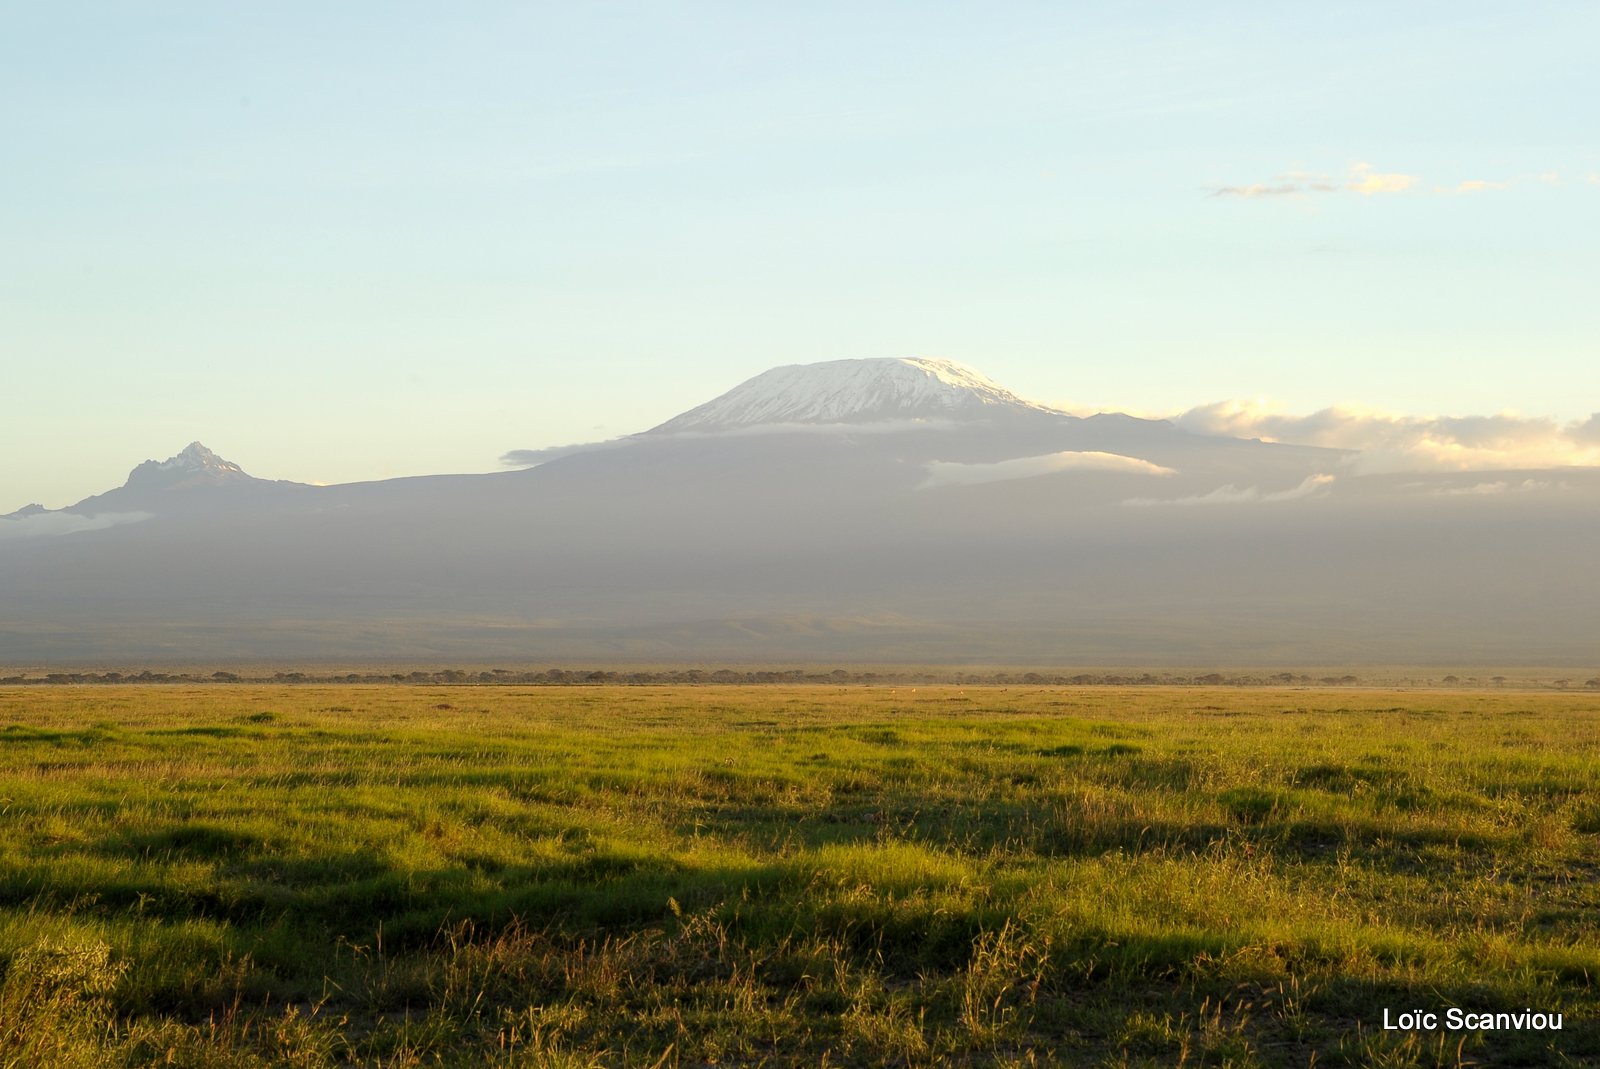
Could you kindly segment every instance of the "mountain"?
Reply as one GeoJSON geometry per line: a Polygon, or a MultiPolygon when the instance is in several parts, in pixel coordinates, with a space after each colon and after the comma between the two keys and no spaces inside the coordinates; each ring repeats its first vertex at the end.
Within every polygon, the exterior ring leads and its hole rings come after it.
{"type": "Polygon", "coordinates": [[[772,368],[712,400],[678,416],[645,433],[656,435],[690,432],[719,432],[775,425],[859,424],[896,420],[946,420],[1064,414],[1048,407],[1024,400],[976,371],[949,360],[909,358],[883,358],[834,361],[772,368]]]}
{"type": "MultiPolygon", "coordinates": [[[[836,502],[856,491],[870,495],[962,483],[1002,481],[1067,471],[1173,476],[1173,488],[1207,489],[1233,478],[1268,481],[1273,491],[1286,490],[1308,477],[1343,466],[1351,457],[1346,451],[1270,444],[1189,433],[1168,422],[1107,413],[1085,418],[1021,398],[975,370],[948,360],[885,357],[776,367],[699,406],[642,433],[605,442],[507,453],[507,463],[541,466],[589,453],[589,459],[561,470],[595,479],[626,475],[647,463],[681,495],[741,480],[747,493],[762,494],[767,486],[790,495],[809,485],[836,502]]],[[[1098,496],[1148,491],[1148,479],[1098,480],[1098,496]]]]}
{"type": "Polygon", "coordinates": [[[316,487],[255,479],[196,443],[167,461],[140,464],[124,486],[62,510],[0,520],[0,663],[299,661],[808,661],[1080,664],[1589,663],[1598,653],[1600,472],[1357,474],[1352,453],[1189,433],[1167,422],[1113,414],[1080,417],[1023,399],[974,371],[942,360],[837,361],[772,369],[653,429],[612,441],[507,454],[518,470],[316,487]]]}
{"type": "Polygon", "coordinates": [[[173,457],[163,461],[147,460],[132,470],[125,485],[129,488],[166,488],[201,485],[227,485],[254,480],[236,464],[223,459],[196,440],[173,457]]]}
{"type": "Polygon", "coordinates": [[[225,460],[196,440],[167,460],[147,460],[134,467],[122,486],[90,497],[59,510],[47,510],[35,505],[5,518],[41,517],[36,522],[42,532],[50,522],[60,527],[63,517],[125,517],[120,522],[133,522],[132,518],[192,511],[207,511],[280,501],[284,495],[308,488],[305,484],[260,479],[246,473],[238,464],[225,460]],[[58,517],[54,522],[43,517],[58,517]]]}

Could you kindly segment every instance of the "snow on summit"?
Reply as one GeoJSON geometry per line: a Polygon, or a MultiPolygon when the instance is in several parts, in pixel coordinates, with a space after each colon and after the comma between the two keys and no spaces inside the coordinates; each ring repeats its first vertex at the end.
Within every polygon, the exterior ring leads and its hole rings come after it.
{"type": "Polygon", "coordinates": [[[195,440],[179,453],[163,461],[147,460],[136,467],[130,474],[130,480],[153,475],[211,476],[220,479],[246,475],[238,465],[222,458],[199,442],[195,440]]]}
{"type": "Polygon", "coordinates": [[[890,420],[959,419],[1017,410],[1056,414],[1056,410],[1024,400],[975,370],[950,360],[914,358],[869,358],[776,367],[750,379],[731,390],[652,429],[649,434],[667,434],[686,431],[710,432],[767,424],[809,424],[860,423],[890,420]]]}
{"type": "Polygon", "coordinates": [[[255,481],[237,465],[220,457],[196,440],[179,453],[163,461],[147,460],[131,470],[125,486],[129,488],[150,488],[179,485],[215,485],[255,481]]]}

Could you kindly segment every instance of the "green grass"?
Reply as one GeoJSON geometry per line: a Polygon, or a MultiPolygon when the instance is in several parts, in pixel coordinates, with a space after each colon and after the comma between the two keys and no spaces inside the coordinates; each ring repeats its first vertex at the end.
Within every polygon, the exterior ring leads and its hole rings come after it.
{"type": "Polygon", "coordinates": [[[939,1065],[1334,1066],[1584,1065],[1600,1063],[1600,695],[1276,690],[812,687],[560,688],[233,685],[0,689],[0,1067],[939,1065]],[[1449,1007],[1563,1012],[1561,1033],[1400,1033],[1381,1030],[1381,1010],[1449,1007]]]}

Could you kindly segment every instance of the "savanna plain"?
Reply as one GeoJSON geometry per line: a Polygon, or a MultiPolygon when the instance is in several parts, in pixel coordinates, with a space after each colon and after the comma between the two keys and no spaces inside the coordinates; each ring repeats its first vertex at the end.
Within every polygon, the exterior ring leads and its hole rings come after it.
{"type": "Polygon", "coordinates": [[[1600,694],[1567,692],[1078,687],[554,687],[238,685],[38,687],[0,689],[0,1068],[92,1067],[897,1066],[1423,1066],[1600,1065],[1600,694]],[[1447,1008],[1562,1013],[1562,1031],[1385,1031],[1382,1011],[1447,1008]]]}

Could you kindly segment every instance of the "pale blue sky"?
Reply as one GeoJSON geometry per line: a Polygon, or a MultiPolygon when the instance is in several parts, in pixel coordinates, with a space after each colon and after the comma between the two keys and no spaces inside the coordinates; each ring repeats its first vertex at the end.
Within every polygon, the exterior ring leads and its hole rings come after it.
{"type": "Polygon", "coordinates": [[[316,482],[495,468],[502,452],[641,431],[775,364],[860,356],[936,355],[969,363],[1025,396],[1078,407],[1162,412],[1262,394],[1297,412],[1339,403],[1457,416],[1511,409],[1570,421],[1600,408],[1600,64],[1600,4],[1576,3],[688,4],[37,4],[0,1],[0,340],[5,412],[0,428],[0,513],[36,499],[54,508],[118,483],[131,465],[199,439],[256,474],[316,482]]]}

